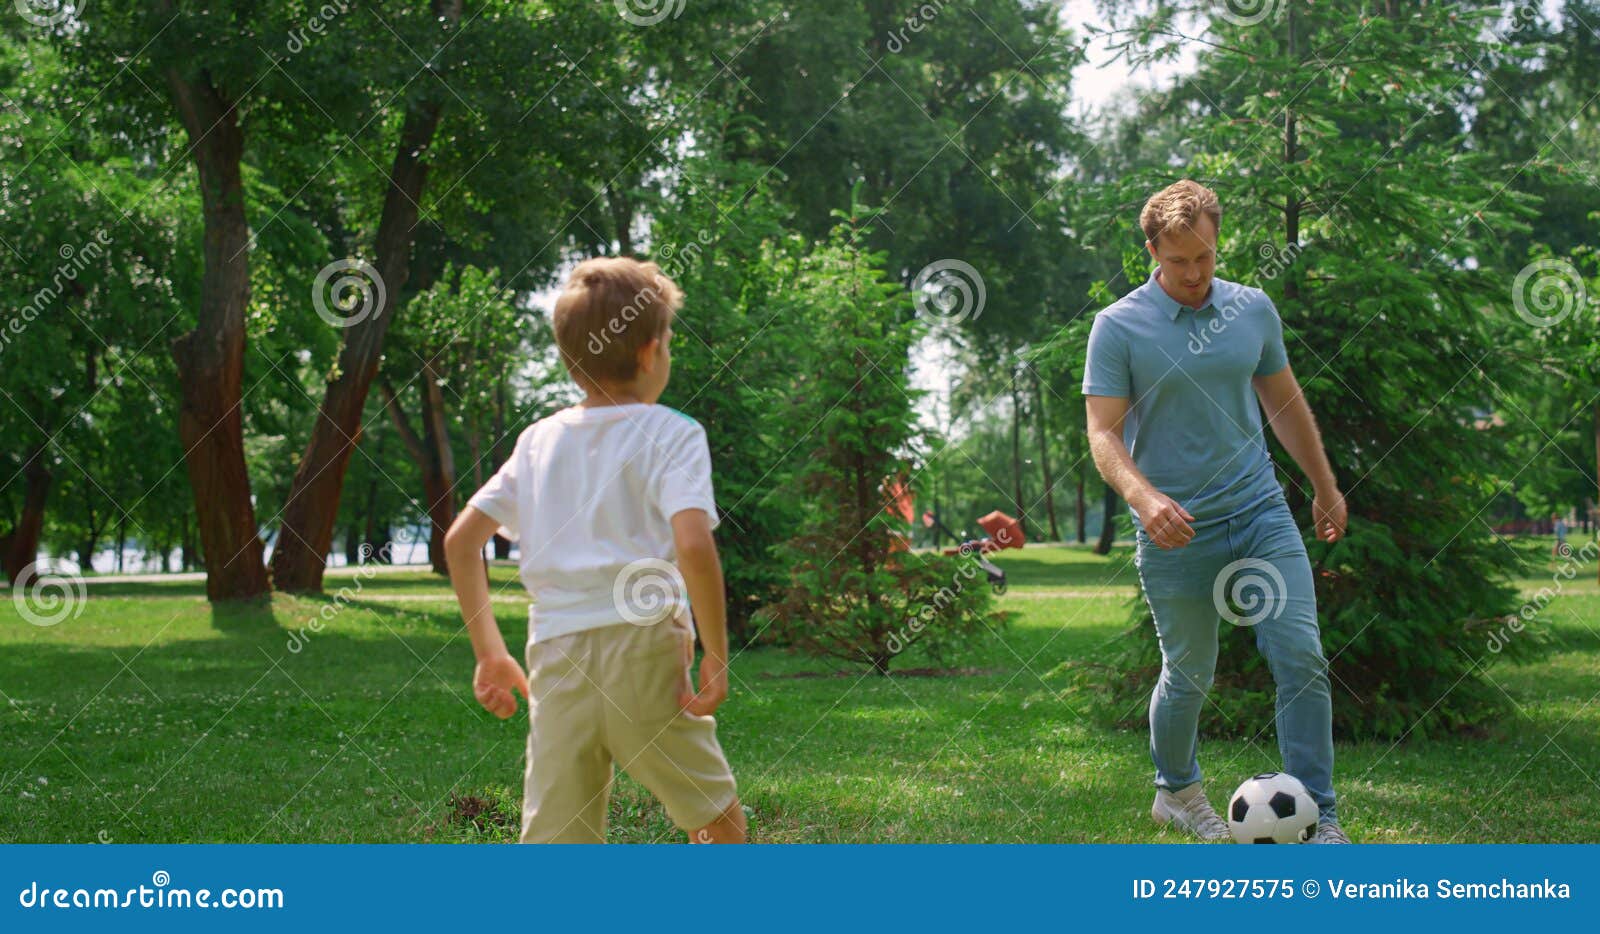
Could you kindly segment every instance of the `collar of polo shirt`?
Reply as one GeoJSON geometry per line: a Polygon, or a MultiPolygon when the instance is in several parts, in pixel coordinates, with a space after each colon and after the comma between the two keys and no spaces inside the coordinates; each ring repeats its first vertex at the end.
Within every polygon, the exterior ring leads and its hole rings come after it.
{"type": "MultiPolygon", "coordinates": [[[[1180,303],[1169,295],[1157,280],[1159,269],[1152,272],[1146,284],[1149,300],[1155,303],[1171,321],[1175,321],[1182,310],[1188,307],[1180,303]]],[[[1199,312],[1214,308],[1216,303],[1219,280],[1213,277],[1206,304],[1202,309],[1190,309],[1199,312]]]]}

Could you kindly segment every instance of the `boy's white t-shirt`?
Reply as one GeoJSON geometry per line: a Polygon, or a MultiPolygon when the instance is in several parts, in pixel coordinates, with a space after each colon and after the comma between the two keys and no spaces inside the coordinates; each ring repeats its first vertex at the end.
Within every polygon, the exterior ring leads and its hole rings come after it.
{"type": "Polygon", "coordinates": [[[714,529],[719,523],[713,493],[709,452],[704,429],[690,417],[665,406],[641,403],[590,408],[570,407],[539,421],[522,432],[510,458],[468,503],[500,523],[502,534],[520,544],[520,576],[535,602],[530,609],[530,643],[620,623],[649,625],[674,615],[688,615],[687,593],[677,568],[671,517],[683,509],[704,509],[714,529]]]}

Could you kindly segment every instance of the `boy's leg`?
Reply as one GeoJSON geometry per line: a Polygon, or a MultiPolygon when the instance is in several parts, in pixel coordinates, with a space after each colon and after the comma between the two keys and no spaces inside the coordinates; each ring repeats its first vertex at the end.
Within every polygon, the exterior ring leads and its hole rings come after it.
{"type": "Polygon", "coordinates": [[[595,691],[586,672],[593,652],[585,633],[577,633],[532,646],[529,651],[531,705],[520,843],[604,843],[607,809],[613,771],[611,758],[602,742],[603,698],[595,691]]]}
{"type": "Polygon", "coordinates": [[[1266,659],[1276,685],[1276,725],[1284,770],[1300,779],[1318,805],[1322,821],[1336,822],[1336,801],[1332,781],[1334,757],[1331,720],[1331,691],[1317,617],[1314,579],[1301,533],[1286,505],[1280,502],[1254,516],[1240,542],[1244,554],[1269,563],[1283,582],[1283,593],[1275,596],[1263,619],[1255,625],[1256,646],[1266,659]]]}
{"type": "Polygon", "coordinates": [[[741,803],[736,797],[732,804],[714,821],[689,833],[689,842],[705,844],[741,844],[746,842],[746,820],[741,803]]]}
{"type": "Polygon", "coordinates": [[[1197,729],[1200,714],[1213,680],[1218,650],[1219,614],[1213,601],[1212,587],[1216,574],[1226,561],[1218,546],[1226,540],[1220,526],[1197,529],[1195,536],[1183,549],[1161,550],[1142,532],[1138,533],[1137,563],[1144,595],[1153,615],[1163,661],[1162,670],[1149,704],[1150,751],[1156,770],[1156,786],[1174,793],[1203,779],[1197,759],[1197,729]]]}
{"type": "Polygon", "coordinates": [[[740,842],[744,834],[744,816],[737,797],[735,781],[715,734],[715,717],[691,715],[678,707],[679,688],[687,674],[687,631],[670,619],[647,627],[621,625],[597,631],[608,633],[595,679],[615,702],[606,706],[606,744],[621,767],[661,801],[672,821],[694,839],[709,842],[740,842]]]}

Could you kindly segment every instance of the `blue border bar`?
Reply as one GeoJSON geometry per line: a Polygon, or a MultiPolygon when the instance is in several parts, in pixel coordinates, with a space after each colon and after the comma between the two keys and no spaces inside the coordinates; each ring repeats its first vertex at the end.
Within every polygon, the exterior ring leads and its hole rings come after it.
{"type": "Polygon", "coordinates": [[[242,930],[319,929],[357,924],[539,930],[567,924],[602,930],[638,925],[652,931],[679,928],[874,930],[1010,930],[1025,924],[1060,930],[1105,921],[1202,923],[1219,920],[1321,925],[1357,922],[1366,930],[1416,930],[1420,924],[1449,923],[1453,929],[1555,923],[1592,931],[1600,914],[1600,845],[1257,847],[1223,845],[619,847],[538,847],[503,845],[0,845],[0,930],[242,930]],[[282,891],[282,908],[157,907],[161,900],[197,899],[202,888],[216,901],[230,888],[270,902],[270,890],[282,891]],[[132,895],[129,908],[56,907],[53,891],[68,902],[99,889],[132,895]],[[1350,884],[1389,885],[1352,898],[1350,884]],[[1530,890],[1500,892],[1505,880],[1530,890]],[[1484,890],[1440,888],[1449,885],[1486,885],[1484,890]]]}

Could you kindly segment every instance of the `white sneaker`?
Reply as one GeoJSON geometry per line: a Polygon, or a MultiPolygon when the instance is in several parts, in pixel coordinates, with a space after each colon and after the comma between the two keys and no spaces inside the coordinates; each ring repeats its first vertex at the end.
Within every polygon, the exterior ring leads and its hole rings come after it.
{"type": "Polygon", "coordinates": [[[1226,823],[1216,813],[1206,798],[1200,784],[1196,783],[1175,793],[1159,788],[1150,813],[1155,822],[1162,825],[1175,825],[1189,831],[1203,841],[1222,841],[1231,840],[1231,834],[1226,823]]]}
{"type": "Polygon", "coordinates": [[[1350,840],[1338,823],[1329,821],[1320,822],[1315,833],[1307,842],[1314,844],[1352,844],[1350,840]]]}

